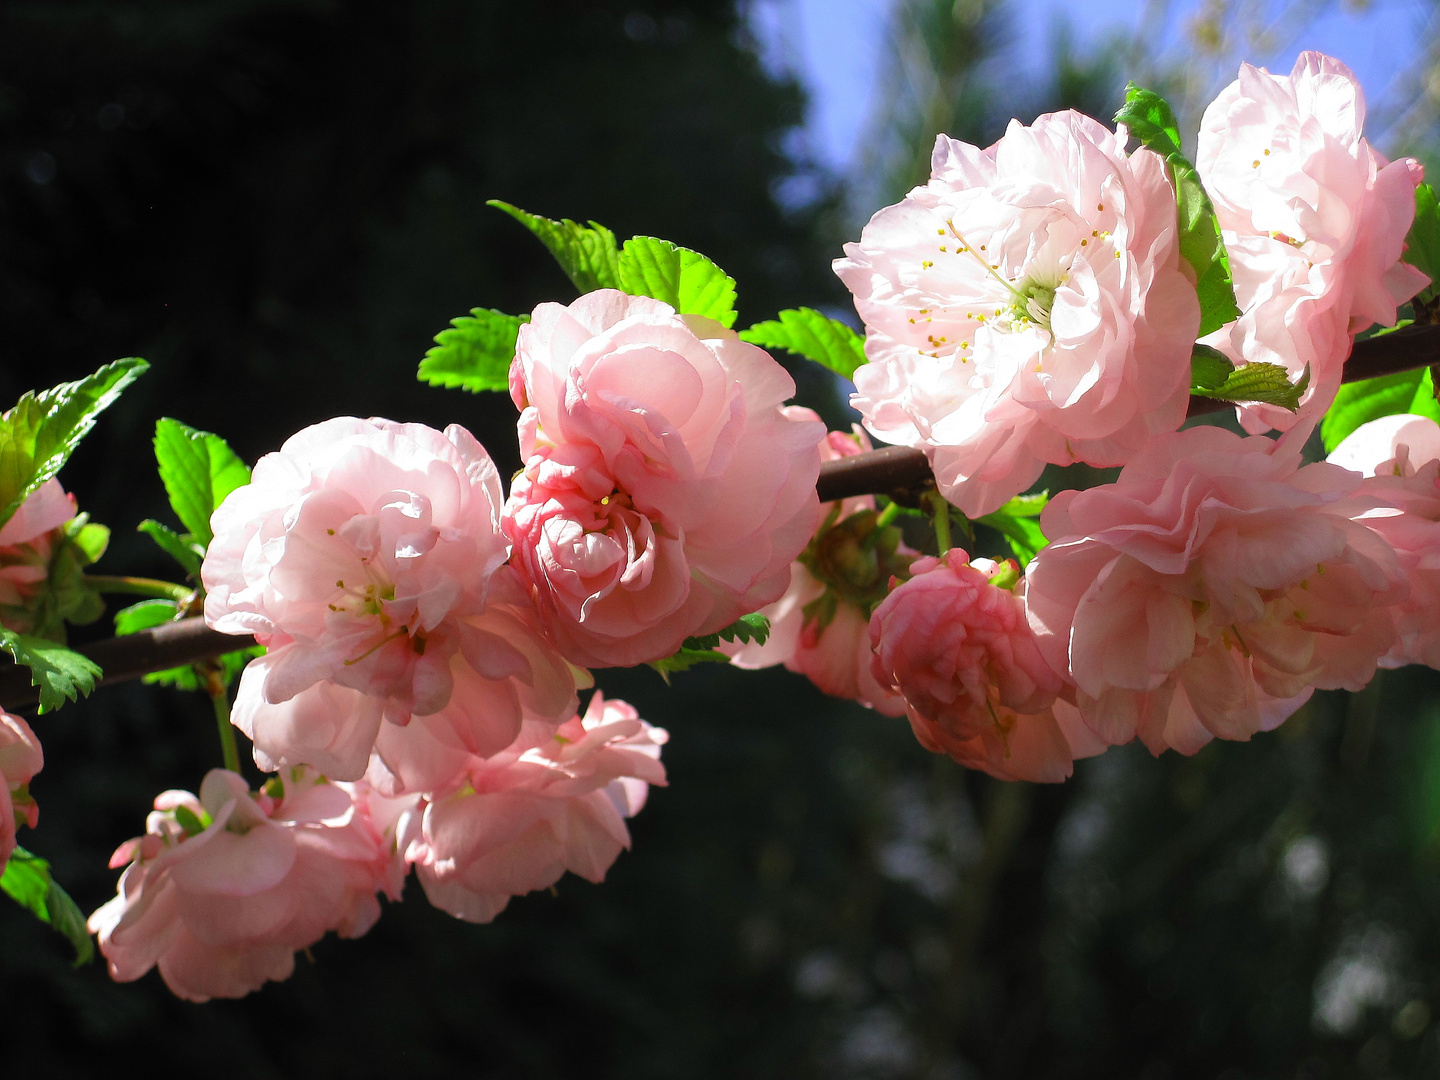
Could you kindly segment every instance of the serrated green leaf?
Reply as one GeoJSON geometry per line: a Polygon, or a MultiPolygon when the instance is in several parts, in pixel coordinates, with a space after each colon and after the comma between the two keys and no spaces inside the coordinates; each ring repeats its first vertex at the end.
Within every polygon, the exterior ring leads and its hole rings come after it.
{"type": "Polygon", "coordinates": [[[1033,494],[1014,497],[998,510],[990,514],[975,519],[975,523],[987,526],[1003,534],[1022,568],[1041,550],[1049,543],[1037,520],[1049,501],[1048,491],[1033,494]]]}
{"type": "Polygon", "coordinates": [[[652,662],[648,665],[668,679],[668,673],[687,670],[701,663],[729,663],[730,658],[723,653],[712,649],[693,649],[683,648],[672,655],[652,662]]]}
{"type": "Polygon", "coordinates": [[[1126,103],[1115,116],[1115,122],[1124,124],[1141,143],[1164,159],[1176,190],[1180,248],[1181,255],[1195,270],[1202,317],[1198,336],[1204,336],[1239,317],[1228,257],[1214,209],[1194,167],[1183,154],[1174,112],[1162,96],[1129,83],[1126,89],[1126,103]]]}
{"type": "Polygon", "coordinates": [[[1406,249],[1401,258],[1431,277],[1431,285],[1419,293],[1415,300],[1421,305],[1429,307],[1440,294],[1440,203],[1431,184],[1421,183],[1415,191],[1416,206],[1414,219],[1406,239],[1406,249]]]}
{"type": "Polygon", "coordinates": [[[686,638],[682,643],[682,652],[703,652],[715,649],[721,641],[747,643],[753,642],[759,645],[764,645],[770,633],[770,624],[768,618],[758,613],[753,613],[742,616],[734,622],[711,634],[686,638]]]}
{"type": "Polygon", "coordinates": [[[1385,416],[1407,413],[1428,417],[1440,424],[1440,403],[1436,402],[1430,369],[1418,369],[1342,385],[1321,424],[1321,437],[1327,453],[1332,452],[1345,438],[1362,425],[1385,416]]]}
{"type": "Polygon", "coordinates": [[[1235,365],[1222,353],[1212,347],[1197,343],[1192,349],[1192,387],[1214,390],[1224,385],[1235,369],[1235,365]]]}
{"type": "Polygon", "coordinates": [[[1301,397],[1308,387],[1310,375],[1308,366],[1298,382],[1291,384],[1287,369],[1279,365],[1257,362],[1237,367],[1220,386],[1212,388],[1192,386],[1191,394],[1232,402],[1257,402],[1281,406],[1292,411],[1297,409],[1301,397]]]}
{"type": "Polygon", "coordinates": [[[137,531],[151,537],[159,547],[177,561],[190,577],[198,581],[205,549],[195,544],[188,534],[183,536],[166,526],[152,519],[148,519],[137,525],[137,531]]]}
{"type": "Polygon", "coordinates": [[[588,228],[568,219],[554,220],[530,213],[500,200],[490,200],[486,203],[509,214],[533,233],[545,245],[580,292],[585,293],[602,288],[620,288],[617,267],[619,252],[613,232],[592,220],[588,228]]]}
{"type": "Polygon", "coordinates": [[[529,316],[512,316],[491,309],[475,308],[470,315],[453,319],[451,327],[435,335],[436,345],[428,351],[419,366],[418,379],[434,386],[463,389],[472,393],[507,390],[509,371],[515,350],[519,327],[529,321],[529,316]]]}
{"type": "Polygon", "coordinates": [[[52,878],[47,861],[17,846],[0,876],[0,890],[9,895],[43,922],[51,925],[69,941],[75,953],[74,967],[79,967],[93,961],[94,947],[83,914],[70,896],[52,878]]]}
{"type": "Polygon", "coordinates": [[[117,399],[121,392],[149,367],[143,359],[127,358],[105,366],[86,379],[60,385],[40,393],[27,392],[13,408],[0,419],[0,527],[7,523],[27,497],[57,473],[82,438],[89,432],[99,414],[117,399]]]}
{"type": "Polygon", "coordinates": [[[90,659],[51,640],[0,629],[0,648],[9,653],[16,662],[30,668],[32,685],[40,689],[40,712],[48,712],[59,708],[67,701],[75,701],[80,696],[88,696],[102,674],[101,669],[90,659]]]}
{"type": "Polygon", "coordinates": [[[682,314],[693,314],[713,319],[728,328],[737,319],[734,307],[736,296],[734,280],[705,256],[667,241],[652,237],[636,236],[627,241],[621,251],[618,266],[619,288],[633,295],[649,296],[669,304],[682,314]]]}
{"type": "Polygon", "coordinates": [[[119,611],[114,615],[115,636],[123,636],[164,624],[173,620],[178,612],[178,603],[163,599],[147,599],[119,611]]]}
{"type": "Polygon", "coordinates": [[[163,418],[157,422],[154,445],[160,476],[174,511],[193,539],[202,549],[207,547],[212,537],[210,518],[214,511],[232,491],[250,482],[250,470],[234,453],[222,437],[194,429],[172,418],[163,418]]]}
{"type": "Polygon", "coordinates": [[[776,319],[755,324],[740,333],[741,339],[768,349],[782,348],[812,360],[850,380],[855,370],[867,361],[864,351],[864,338],[850,327],[811,308],[803,307],[779,312],[776,319]]]}

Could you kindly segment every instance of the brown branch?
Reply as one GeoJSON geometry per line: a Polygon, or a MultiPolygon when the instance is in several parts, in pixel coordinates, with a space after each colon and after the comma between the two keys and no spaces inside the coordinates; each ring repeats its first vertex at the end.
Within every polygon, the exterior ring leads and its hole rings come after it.
{"type": "MultiPolygon", "coordinates": [[[[137,678],[147,674],[212,658],[255,645],[254,637],[223,634],[209,628],[201,617],[191,617],[128,635],[104,640],[75,649],[99,665],[104,674],[98,685],[106,685],[137,678]]],[[[11,663],[0,668],[0,707],[12,711],[32,706],[39,701],[38,689],[32,686],[28,668],[11,663]]]]}
{"type": "MultiPolygon", "coordinates": [[[[252,637],[224,635],[209,629],[199,617],[185,619],[146,631],[103,641],[78,649],[104,670],[102,685],[137,678],[145,674],[211,658],[255,644],[252,637]]],[[[888,447],[822,464],[816,490],[822,502],[873,493],[887,495],[906,505],[916,505],[919,497],[935,483],[924,453],[907,447],[888,447]]],[[[1343,381],[1352,382],[1440,363],[1440,324],[1411,327],[1357,343],[1344,368],[1343,381]]],[[[0,707],[11,710],[27,707],[38,701],[38,693],[30,684],[28,669],[0,664],[0,707]]],[[[1192,396],[1187,415],[1195,416],[1228,408],[1230,403],[1192,396]]]]}

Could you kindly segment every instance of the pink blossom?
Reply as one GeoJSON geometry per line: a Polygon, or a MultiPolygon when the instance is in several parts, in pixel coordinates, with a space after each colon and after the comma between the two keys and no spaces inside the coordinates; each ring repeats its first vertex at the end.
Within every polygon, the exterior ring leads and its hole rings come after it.
{"type": "Polygon", "coordinates": [[[668,733],[643,721],[632,707],[619,700],[604,700],[597,691],[583,717],[576,716],[556,729],[528,723],[522,736],[504,752],[487,759],[472,759],[465,783],[451,792],[434,794],[402,828],[403,847],[432,903],[456,916],[475,922],[489,922],[516,896],[552,885],[568,870],[598,883],[630,839],[624,820],[643,808],[650,784],[665,784],[665,771],[658,758],[668,733]]]}
{"type": "Polygon", "coordinates": [[[687,636],[710,633],[780,597],[786,586],[789,565],[808,540],[819,515],[815,490],[823,426],[786,417],[779,406],[795,389],[789,374],[764,352],[708,319],[679,314],[661,301],[601,289],[565,306],[543,303],[520,333],[511,374],[512,395],[522,411],[519,426],[524,473],[513,482],[504,525],[515,546],[515,564],[526,577],[543,617],[569,659],[588,666],[631,665],[672,654],[687,636]]]}
{"type": "Polygon", "coordinates": [[[1385,503],[1360,519],[1394,547],[1402,575],[1409,585],[1409,597],[1392,608],[1397,636],[1396,645],[1379,661],[1382,667],[1391,668],[1417,663],[1440,669],[1440,426],[1427,417],[1403,414],[1384,417],[1360,426],[1337,447],[1327,461],[1365,474],[1364,491],[1385,503]]]}
{"type": "MultiPolygon", "coordinates": [[[[884,598],[891,575],[904,572],[914,553],[898,541],[898,530],[892,530],[894,543],[870,542],[876,516],[873,496],[852,497],[823,507],[825,519],[812,542],[791,567],[790,583],[783,597],[759,611],[771,622],[766,644],[723,642],[719,647],[738,668],[757,669],[783,663],[790,670],[806,676],[824,693],[857,701],[888,716],[904,715],[904,699],[875,681],[872,672],[868,622],[871,611],[884,598]]],[[[821,445],[821,462],[852,456],[873,449],[867,434],[857,426],[852,434],[830,431],[821,445]]],[[[788,417],[820,420],[809,408],[793,406],[785,409],[788,417]]]]}
{"type": "Polygon", "coordinates": [[[1424,172],[1413,158],[1389,163],[1362,135],[1366,107],[1363,92],[1351,69],[1332,57],[1309,51],[1300,55],[1290,76],[1278,76],[1247,64],[1203,114],[1196,166],[1216,207],[1231,260],[1241,318],[1205,340],[1237,361],[1281,364],[1297,380],[1308,365],[1311,380],[1298,415],[1275,405],[1251,404],[1238,408],[1246,429],[1256,433],[1320,417],[1334,398],[1355,334],[1373,323],[1393,324],[1397,307],[1428,284],[1428,277],[1400,259],[1414,212],[1414,194],[1424,172]]]}
{"type": "Polygon", "coordinates": [[[1063,708],[1058,715],[1054,707],[1065,682],[1042,657],[1028,623],[1023,598],[1012,590],[1020,575],[1015,562],[969,561],[965,551],[953,548],[941,558],[923,557],[912,564],[912,579],[896,587],[874,613],[870,623],[874,678],[904,695],[912,728],[923,746],[1001,778],[1059,782],[1071,774],[1074,758],[1102,749],[1063,708]]]}
{"type": "Polygon", "coordinates": [[[1114,483],[1053,498],[1041,519],[1051,542],[1027,568],[1029,620],[1053,668],[1070,671],[1083,721],[1105,742],[1118,745],[1138,735],[1156,755],[1168,747],[1192,754],[1213,737],[1243,740],[1281,724],[1318,688],[1361,689],[1396,639],[1389,607],[1405,596],[1392,548],[1357,518],[1376,507],[1353,473],[1323,462],[1302,467],[1297,449],[1259,437],[1243,438],[1216,427],[1198,427],[1158,440],[1144,458],[1126,467],[1114,483]]]}
{"type": "Polygon", "coordinates": [[[28,783],[43,767],[43,754],[38,740],[26,722],[20,717],[0,711],[0,871],[4,867],[16,845],[16,828],[22,823],[34,828],[38,820],[38,807],[28,791],[28,783]]]}
{"type": "Polygon", "coordinates": [[[293,955],[334,929],[343,938],[363,935],[379,916],[378,891],[397,901],[403,872],[393,832],[402,809],[355,785],[331,784],[299,767],[253,794],[240,776],[217,768],[206,775],[198,797],[180,790],[161,793],[147,821],[147,833],[120,846],[110,866],[126,866],[117,895],[88,919],[116,981],[136,980],[155,965],[174,994],[192,1001],[244,996],[269,980],[286,979],[293,970],[293,955]]]}
{"type": "Polygon", "coordinates": [[[1155,434],[1173,431],[1184,419],[1199,306],[1192,278],[1178,251],[1175,196],[1159,156],[1143,148],[1125,155],[1127,137],[1073,111],[1043,115],[1029,128],[1013,121],[1004,136],[986,151],[941,135],[936,141],[930,182],[874,216],[834,269],[852,292],[867,329],[866,364],[856,371],[854,402],[870,431],[885,441],[924,449],[945,497],[971,516],[987,514],[1035,482],[1045,463],[1115,465],[1131,460],[1155,434]]]}
{"type": "Polygon", "coordinates": [[[414,716],[433,717],[459,743],[479,753],[495,752],[513,741],[524,717],[557,722],[574,709],[576,676],[541,631],[522,583],[504,564],[510,548],[500,528],[501,488],[493,462],[468,432],[454,424],[443,433],[422,425],[340,418],[306,428],[256,465],[251,485],[233,491],[211,520],[216,535],[202,567],[208,623],[225,633],[254,633],[270,652],[246,668],[235,707],[235,722],[254,740],[261,767],[303,763],[322,767],[332,778],[355,779],[363,775],[382,720],[403,725],[414,716]]]}
{"type": "Polygon", "coordinates": [[[77,512],[74,496],[65,493],[58,479],[51,478],[30,495],[0,530],[0,620],[6,628],[27,634],[35,628],[33,601],[43,592],[49,573],[56,542],[62,528],[77,512]]]}

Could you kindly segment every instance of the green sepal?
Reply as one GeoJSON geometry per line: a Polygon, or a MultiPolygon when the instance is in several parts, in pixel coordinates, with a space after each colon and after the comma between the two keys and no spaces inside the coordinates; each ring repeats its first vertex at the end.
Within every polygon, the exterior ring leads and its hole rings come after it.
{"type": "Polygon", "coordinates": [[[617,265],[619,288],[633,295],[648,296],[665,302],[682,314],[692,314],[710,318],[729,329],[736,320],[735,304],[736,296],[734,280],[704,255],[662,239],[638,235],[625,242],[617,265]]]}
{"type": "Polygon", "coordinates": [[[250,469],[234,453],[224,439],[212,433],[200,431],[171,418],[162,418],[157,422],[154,440],[154,448],[160,476],[172,508],[194,542],[203,551],[212,539],[210,520],[212,514],[232,491],[250,483],[250,469]]]}
{"type": "Polygon", "coordinates": [[[1298,409],[1300,399],[1309,385],[1310,373],[1308,364],[1297,383],[1291,383],[1288,372],[1283,366],[1261,362],[1257,362],[1236,367],[1219,387],[1211,388],[1192,386],[1191,394],[1232,402],[1256,402],[1280,406],[1293,411],[1298,409]]]}
{"type": "Polygon", "coordinates": [[[782,348],[816,362],[847,379],[853,379],[854,370],[866,362],[863,337],[850,327],[811,308],[803,307],[779,312],[776,319],[757,323],[740,333],[742,340],[770,349],[782,348]]]}
{"type": "Polygon", "coordinates": [[[587,227],[568,219],[554,220],[530,213],[500,200],[488,200],[487,205],[504,211],[527,228],[544,244],[579,291],[585,293],[602,288],[620,288],[618,272],[619,251],[613,232],[592,220],[587,227]]]}
{"type": "Polygon", "coordinates": [[[86,379],[60,385],[40,393],[28,392],[0,420],[0,527],[7,523],[27,497],[58,472],[76,446],[93,426],[99,414],[116,400],[123,390],[149,368],[145,360],[130,357],[105,366],[86,379]]]}
{"type": "Polygon", "coordinates": [[[1001,533],[1006,539],[1020,565],[1024,568],[1049,542],[1041,528],[1039,518],[1049,500],[1048,491],[1014,497],[998,510],[975,519],[975,523],[987,526],[1001,533]]]}
{"type": "Polygon", "coordinates": [[[673,672],[684,671],[700,663],[728,663],[730,658],[725,654],[713,649],[696,650],[683,648],[670,656],[649,662],[649,666],[658,672],[668,681],[668,675],[673,672]]]}
{"type": "Polygon", "coordinates": [[[419,366],[417,378],[433,386],[462,389],[473,393],[507,390],[510,366],[514,356],[519,327],[529,321],[529,315],[512,316],[492,309],[476,308],[469,315],[452,319],[451,327],[434,336],[435,345],[427,351],[419,366]]]}
{"type": "Polygon", "coordinates": [[[1423,368],[1342,385],[1321,424],[1321,437],[1327,453],[1332,452],[1345,438],[1362,425],[1385,416],[1407,413],[1427,417],[1440,424],[1440,404],[1436,400],[1430,368],[1423,368]]]}
{"type": "Polygon", "coordinates": [[[193,541],[189,534],[181,535],[159,522],[148,518],[137,526],[138,531],[150,537],[161,549],[174,558],[191,578],[198,582],[205,549],[193,541]]]}
{"type": "Polygon", "coordinates": [[[85,917],[73,900],[51,876],[48,863],[18,845],[12,853],[0,877],[0,889],[36,916],[39,920],[52,926],[68,940],[76,954],[72,967],[78,968],[91,962],[94,956],[94,944],[87,927],[85,917]]]}
{"type": "Polygon", "coordinates": [[[40,689],[40,712],[45,713],[59,708],[67,701],[75,701],[80,696],[89,696],[103,672],[92,660],[53,641],[0,628],[0,648],[9,653],[17,663],[29,667],[33,686],[40,689]]]}
{"type": "Polygon", "coordinates": [[[1196,273],[1196,287],[1201,309],[1201,321],[1198,336],[1204,336],[1239,317],[1228,256],[1214,208],[1200,181],[1197,171],[1182,152],[1177,122],[1169,103],[1158,94],[1129,83],[1126,89],[1126,103],[1115,116],[1115,122],[1124,124],[1142,145],[1163,157],[1176,191],[1180,254],[1196,273]]]}
{"type": "Polygon", "coordinates": [[[193,837],[203,832],[207,826],[194,812],[184,805],[177,805],[173,811],[176,821],[184,831],[188,837],[193,837]]]}

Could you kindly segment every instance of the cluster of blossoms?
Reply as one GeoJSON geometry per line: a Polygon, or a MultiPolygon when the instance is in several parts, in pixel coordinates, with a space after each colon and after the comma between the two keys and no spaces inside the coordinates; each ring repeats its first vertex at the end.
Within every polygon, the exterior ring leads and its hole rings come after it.
{"type": "Polygon", "coordinates": [[[778,598],[816,524],[820,423],[781,409],[795,384],[770,356],[712,321],[679,314],[662,302],[609,290],[539,308],[519,339],[511,376],[525,466],[506,499],[492,459],[467,430],[340,417],[303,430],[257,464],[251,479],[216,510],[202,573],[207,621],[223,633],[253,634],[267,652],[244,669],[231,719],[252,741],[256,765],[279,778],[253,793],[236,773],[212,772],[196,797],[174,791],[159,797],[146,836],[119,849],[115,865],[129,863],[118,896],[91,918],[116,979],[136,978],[156,964],[173,991],[188,998],[241,995],[290,972],[294,953],[333,929],[345,937],[364,933],[378,913],[377,894],[396,899],[411,866],[432,903],[465,920],[489,922],[514,896],[553,885],[567,870],[599,882],[630,839],[625,820],[642,809],[650,785],[666,783],[659,752],[667,737],[624,703],[593,694],[582,716],[577,693],[594,684],[587,667],[654,661],[778,598]]]}
{"type": "MultiPolygon", "coordinates": [[[[216,509],[201,575],[208,624],[265,646],[241,675],[231,717],[269,779],[255,790],[235,771],[211,771],[196,794],[161,794],[143,835],[116,850],[120,893],[90,918],[116,979],[135,979],[156,966],[175,993],[195,1000],[244,994],[293,970],[293,956],[331,931],[353,938],[375,923],[381,895],[398,900],[411,867],[431,903],[464,920],[490,921],[516,896],[554,884],[567,870],[599,882],[631,839],[626,822],[666,778],[659,754],[667,733],[595,691],[590,669],[660,662],[758,611],[769,620],[769,638],[735,635],[717,648],[744,669],[783,664],[826,692],[909,722],[921,746],[1006,780],[1063,781],[1077,760],[1138,738],[1153,751],[1195,752],[1213,738],[1244,739],[1282,723],[1318,689],[1361,689],[1380,666],[1440,662],[1440,426],[1418,417],[1390,417],[1358,429],[1324,462],[1304,463],[1302,444],[1334,399],[1355,334],[1396,314],[1430,279],[1402,260],[1422,171],[1414,161],[1386,162],[1363,138],[1364,99],[1351,73],[1335,60],[1305,53],[1288,77],[1247,67],[1204,114],[1197,167],[1231,257],[1239,316],[1205,338],[1238,365],[1270,363],[1307,382],[1297,411],[1255,402],[1237,406],[1247,435],[1209,426],[1183,430],[1203,309],[1166,159],[1074,111],[1015,124],[988,150],[939,137],[930,182],[876,215],[836,266],[868,330],[854,398],[866,430],[827,433],[815,412],[786,404],[796,385],[772,356],[711,319],[610,288],[538,307],[519,331],[509,375],[523,464],[506,494],[490,456],[467,430],[338,417],[295,434],[216,509]],[[819,505],[820,466],[871,451],[870,436],[924,450],[937,483],[937,554],[922,555],[897,502],[865,495],[819,505]],[[1113,483],[1056,495],[1039,519],[1048,543],[1023,567],[948,547],[950,504],[984,525],[1055,464],[1122,468],[1113,483]]],[[[0,613],[24,607],[73,508],[57,485],[44,487],[0,533],[0,613]]],[[[27,785],[42,759],[26,722],[0,713],[0,858],[13,850],[15,824],[36,820],[27,785]]]]}

